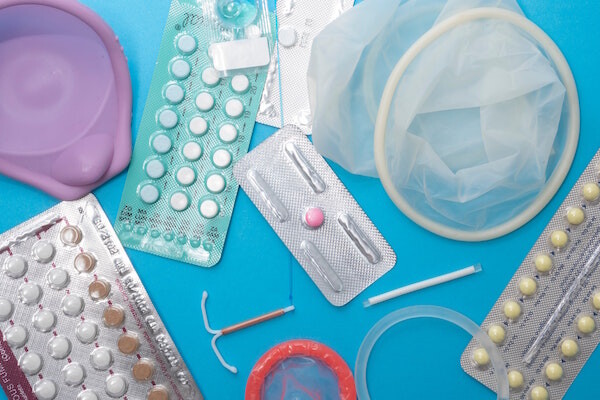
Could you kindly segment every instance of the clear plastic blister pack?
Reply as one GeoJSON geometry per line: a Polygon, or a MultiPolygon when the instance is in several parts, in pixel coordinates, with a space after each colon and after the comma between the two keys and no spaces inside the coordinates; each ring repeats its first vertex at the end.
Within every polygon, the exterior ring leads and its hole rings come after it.
{"type": "Polygon", "coordinates": [[[123,244],[127,247],[206,267],[213,266],[220,260],[238,189],[232,174],[232,165],[247,152],[254,126],[260,98],[267,73],[240,73],[223,79],[212,66],[207,52],[212,25],[195,1],[191,4],[174,0],[171,7],[125,186],[115,227],[123,244]]]}
{"type": "Polygon", "coordinates": [[[312,124],[312,118],[310,110],[307,78],[307,74],[313,39],[330,22],[354,5],[354,0],[314,0],[310,1],[280,0],[277,4],[277,16],[278,24],[277,41],[278,47],[273,53],[272,58],[259,112],[257,118],[257,122],[280,128],[285,125],[292,124],[299,126],[307,135],[311,132],[312,124]]]}
{"type": "Polygon", "coordinates": [[[324,295],[333,305],[340,306],[346,304],[393,267],[396,261],[396,255],[381,234],[329,166],[318,153],[299,127],[290,124],[269,138],[237,163],[234,169],[234,175],[241,186],[324,295]]]}
{"type": "MultiPolygon", "coordinates": [[[[600,271],[598,267],[600,252],[600,152],[598,152],[540,236],[483,323],[482,328],[498,346],[507,366],[509,383],[511,387],[511,399],[554,400],[562,398],[600,341],[600,271]]],[[[494,388],[495,376],[486,353],[475,342],[471,342],[460,359],[463,369],[490,389],[494,388]]]]}
{"type": "Polygon", "coordinates": [[[203,398],[101,207],[92,194],[80,200],[62,203],[0,236],[0,287],[0,351],[3,359],[0,364],[1,384],[9,398],[48,400],[57,399],[95,400],[107,398],[122,398],[156,400],[186,400],[203,398]]]}

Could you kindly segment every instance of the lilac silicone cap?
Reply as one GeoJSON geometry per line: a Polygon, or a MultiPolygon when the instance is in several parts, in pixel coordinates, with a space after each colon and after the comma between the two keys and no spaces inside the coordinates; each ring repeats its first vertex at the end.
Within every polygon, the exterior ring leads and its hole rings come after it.
{"type": "Polygon", "coordinates": [[[0,0],[0,173],[32,185],[60,199],[69,200],[80,198],[123,170],[129,162],[131,155],[131,81],[123,50],[111,28],[94,12],[74,0],[0,0]]]}

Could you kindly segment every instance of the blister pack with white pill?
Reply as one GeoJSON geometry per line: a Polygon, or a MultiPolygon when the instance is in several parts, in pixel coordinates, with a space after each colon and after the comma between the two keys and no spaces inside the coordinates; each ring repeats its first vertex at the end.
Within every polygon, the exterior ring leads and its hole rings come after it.
{"type": "Polygon", "coordinates": [[[102,209],[93,194],[80,200],[61,203],[36,217],[0,235],[0,372],[2,387],[9,398],[48,400],[57,399],[95,400],[106,399],[186,400],[203,398],[102,209]]]}
{"type": "MultiPolygon", "coordinates": [[[[597,266],[600,262],[600,152],[598,152],[540,236],[481,326],[498,346],[507,367],[512,399],[543,400],[557,400],[563,397],[600,341],[600,270],[597,266]]],[[[496,381],[485,350],[478,348],[477,342],[471,342],[461,357],[461,363],[464,370],[493,391],[496,381]]]]}
{"type": "Polygon", "coordinates": [[[261,123],[280,128],[285,125],[292,124],[299,126],[305,134],[309,134],[312,127],[312,120],[309,103],[307,80],[307,74],[313,38],[329,23],[354,5],[354,0],[315,0],[311,1],[289,0],[279,0],[277,4],[277,15],[278,25],[277,40],[278,48],[273,53],[257,119],[261,123]]]}
{"type": "Polygon", "coordinates": [[[235,178],[275,231],[328,300],[335,306],[345,305],[392,268],[397,260],[393,250],[323,158],[318,153],[299,127],[289,124],[266,140],[237,163],[234,167],[235,178]]]}
{"type": "Polygon", "coordinates": [[[239,74],[222,79],[212,65],[207,53],[210,26],[198,5],[174,0],[171,7],[125,186],[115,227],[123,244],[127,247],[206,267],[213,266],[220,260],[238,189],[232,174],[232,165],[247,153],[265,80],[267,73],[239,74]]]}

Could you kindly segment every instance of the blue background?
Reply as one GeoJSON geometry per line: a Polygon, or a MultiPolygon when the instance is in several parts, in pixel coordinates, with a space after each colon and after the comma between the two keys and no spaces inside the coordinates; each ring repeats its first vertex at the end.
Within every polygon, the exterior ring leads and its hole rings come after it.
{"type": "MultiPolygon", "coordinates": [[[[524,12],[556,41],[570,63],[579,88],[582,118],[581,138],[574,165],[559,193],[537,217],[521,229],[503,238],[484,243],[459,243],[438,237],[413,224],[396,209],[377,180],[350,175],[335,165],[335,170],[398,254],[397,266],[347,306],[337,309],[327,302],[242,191],[239,195],[222,260],[215,268],[205,269],[134,251],[128,252],[161,315],[207,399],[242,399],[247,377],[256,360],[276,343],[295,338],[307,338],[320,341],[334,348],[353,369],[356,355],[363,338],[374,323],[393,310],[414,304],[432,304],[446,306],[465,314],[478,323],[482,321],[530,248],[600,145],[598,99],[600,91],[598,70],[600,27],[598,20],[600,4],[597,0],[560,1],[556,0],[519,0],[524,12]],[[202,290],[210,292],[208,306],[212,327],[222,327],[289,304],[290,282],[297,311],[282,318],[220,339],[220,347],[226,359],[240,369],[237,375],[231,374],[220,366],[210,347],[210,337],[203,329],[200,308],[202,290]],[[367,297],[410,283],[476,263],[483,263],[483,272],[465,279],[409,295],[376,307],[364,310],[362,303],[367,297]]],[[[496,395],[462,372],[459,365],[459,357],[470,338],[459,329],[442,322],[408,322],[386,334],[376,346],[369,365],[369,381],[373,399],[408,398],[462,398],[493,399],[496,395]]],[[[170,0],[84,0],[105,19],[119,37],[127,55],[133,83],[133,132],[137,132],[151,79],[170,0]]],[[[56,204],[56,200],[39,191],[0,176],[0,231],[5,231],[56,204]]],[[[596,351],[569,391],[566,399],[598,397],[597,373],[600,367],[600,351],[596,351]]],[[[95,191],[109,218],[115,220],[125,179],[125,172],[95,191]]],[[[271,128],[257,125],[252,142],[253,148],[275,130],[271,128]]]]}

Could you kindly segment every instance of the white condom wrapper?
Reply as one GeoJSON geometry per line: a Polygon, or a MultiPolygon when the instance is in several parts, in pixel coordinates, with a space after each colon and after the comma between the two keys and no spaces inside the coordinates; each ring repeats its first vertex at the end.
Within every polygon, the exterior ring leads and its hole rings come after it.
{"type": "MultiPolygon", "coordinates": [[[[433,41],[417,55],[405,71],[396,88],[385,128],[385,162],[393,188],[415,213],[449,230],[427,228],[442,235],[467,240],[484,240],[507,233],[518,226],[498,232],[493,230],[525,211],[544,189],[558,165],[567,143],[569,111],[565,88],[554,64],[539,43],[516,25],[490,18],[460,24],[433,41]],[[477,236],[484,231],[495,233],[477,236]]],[[[481,7],[496,7],[523,15],[515,0],[366,0],[328,25],[314,41],[308,75],[311,110],[314,116],[313,139],[318,151],[351,172],[374,177],[378,176],[374,158],[374,128],[383,91],[394,67],[411,46],[433,27],[464,11],[481,7]]],[[[568,133],[578,137],[579,115],[577,111],[577,129],[568,133]]]]}

